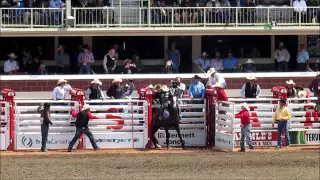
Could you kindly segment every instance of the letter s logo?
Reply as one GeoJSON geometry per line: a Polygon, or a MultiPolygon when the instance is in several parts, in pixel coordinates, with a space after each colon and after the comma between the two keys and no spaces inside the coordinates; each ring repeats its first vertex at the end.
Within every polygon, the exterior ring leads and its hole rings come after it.
{"type": "Polygon", "coordinates": [[[24,136],[22,138],[22,142],[23,146],[27,147],[31,147],[33,144],[33,142],[31,138],[29,136],[28,138],[24,136]]]}

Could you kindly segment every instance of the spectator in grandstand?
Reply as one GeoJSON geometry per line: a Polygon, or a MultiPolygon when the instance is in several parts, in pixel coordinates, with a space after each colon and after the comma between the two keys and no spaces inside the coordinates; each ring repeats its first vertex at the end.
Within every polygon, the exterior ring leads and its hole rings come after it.
{"type": "Polygon", "coordinates": [[[193,59],[193,63],[197,64],[198,65],[205,71],[206,71],[210,68],[211,64],[211,62],[208,58],[208,56],[206,52],[203,52],[200,58],[198,58],[194,60],[193,59]]]}
{"type": "Polygon", "coordinates": [[[295,82],[294,81],[290,79],[289,81],[286,81],[286,86],[288,90],[287,95],[288,98],[293,98],[297,97],[297,91],[295,87],[293,86],[295,86],[295,82]]]}
{"type": "Polygon", "coordinates": [[[241,150],[240,148],[239,152],[245,152],[245,141],[244,143],[245,139],[248,145],[249,145],[250,151],[254,150],[254,147],[252,142],[251,131],[252,125],[251,127],[250,119],[250,115],[249,111],[250,109],[247,103],[243,103],[241,107],[241,111],[235,115],[236,118],[240,118],[241,120],[241,125],[240,123],[241,129],[240,146],[241,150]]]}
{"type": "Polygon", "coordinates": [[[115,49],[111,48],[112,49],[109,49],[108,53],[104,56],[103,65],[104,69],[107,75],[108,74],[112,74],[115,69],[117,65],[117,58],[114,56],[116,56],[116,52],[115,49]]]}
{"type": "Polygon", "coordinates": [[[22,61],[19,62],[19,72],[29,72],[29,61],[31,61],[31,59],[29,58],[32,58],[25,55],[20,56],[22,57],[22,61]]]}
{"type": "Polygon", "coordinates": [[[93,79],[95,80],[91,81],[90,86],[86,91],[85,97],[89,100],[104,99],[103,91],[102,91],[100,87],[102,84],[102,82],[98,79],[93,79]]]}
{"type": "Polygon", "coordinates": [[[280,42],[279,44],[279,48],[275,51],[274,58],[276,60],[277,70],[280,72],[287,72],[288,70],[288,63],[290,60],[290,54],[286,48],[284,48],[284,46],[283,42],[280,42]]]}
{"type": "MultiPolygon", "coordinates": [[[[179,24],[181,17],[183,22],[183,23],[187,24],[191,18],[191,23],[195,23],[198,15],[197,11],[196,11],[193,9],[183,9],[181,14],[179,13],[177,14],[176,19],[178,22],[179,24]]],[[[196,7],[196,6],[195,2],[194,2],[190,0],[185,0],[181,2],[180,7],[184,8],[185,7],[189,8],[190,7],[196,7]]]]}
{"type": "Polygon", "coordinates": [[[127,83],[126,83],[120,87],[121,92],[120,93],[120,98],[125,99],[130,99],[133,92],[135,88],[135,86],[132,80],[128,80],[130,81],[127,83]]]}
{"type": "Polygon", "coordinates": [[[296,13],[296,18],[299,19],[300,14],[301,16],[301,22],[306,22],[306,18],[307,6],[306,2],[303,0],[295,0],[293,3],[294,12],[296,13]]]}
{"type": "Polygon", "coordinates": [[[114,79],[112,82],[112,85],[110,87],[107,91],[107,96],[111,98],[112,99],[120,99],[121,97],[121,87],[122,79],[116,79],[118,78],[114,79]]]}
{"type": "Polygon", "coordinates": [[[16,60],[14,60],[18,57],[13,53],[11,53],[7,56],[10,58],[6,61],[5,60],[4,67],[4,74],[17,74],[15,73],[19,70],[19,66],[16,60]]]}
{"type": "Polygon", "coordinates": [[[144,70],[144,66],[139,58],[139,56],[135,54],[132,56],[132,64],[133,62],[136,66],[137,70],[137,72],[140,72],[144,70]]]}
{"type": "Polygon", "coordinates": [[[38,71],[41,63],[38,57],[34,57],[33,60],[29,61],[28,62],[28,73],[32,74],[36,74],[38,71]]]}
{"type": "Polygon", "coordinates": [[[117,61],[119,58],[119,50],[120,46],[117,44],[115,44],[110,48],[115,50],[115,52],[114,56],[117,61]]]}
{"type": "Polygon", "coordinates": [[[164,69],[164,73],[169,74],[175,73],[176,71],[174,70],[176,70],[175,66],[171,60],[167,60],[169,61],[166,61],[166,64],[164,69]]]}
{"type": "Polygon", "coordinates": [[[277,108],[273,117],[273,122],[272,126],[274,127],[274,123],[278,123],[277,134],[278,132],[277,149],[283,148],[282,147],[282,140],[281,135],[284,130],[286,142],[286,148],[288,148],[290,144],[290,142],[288,122],[291,118],[291,113],[289,109],[286,105],[286,101],[282,99],[279,102],[279,107],[277,108]]]}
{"type": "Polygon", "coordinates": [[[225,23],[229,23],[231,14],[231,8],[230,10],[231,5],[229,1],[230,0],[223,0],[220,2],[221,6],[222,8],[223,6],[222,12],[223,10],[222,16],[224,24],[225,23]]]}
{"type": "Polygon", "coordinates": [[[125,71],[124,69],[124,74],[135,74],[137,71],[136,64],[132,63],[132,61],[128,59],[124,61],[125,71]]]}
{"type": "Polygon", "coordinates": [[[40,113],[41,123],[41,134],[42,138],[41,145],[41,151],[43,152],[47,152],[46,146],[48,137],[49,128],[49,124],[52,125],[53,125],[52,121],[50,119],[50,105],[48,103],[44,103],[44,104],[39,106],[37,111],[40,113]]]}
{"type": "Polygon", "coordinates": [[[189,94],[190,98],[199,98],[204,99],[205,93],[205,87],[201,81],[200,83],[201,79],[202,78],[197,75],[196,74],[193,78],[193,82],[190,84],[189,89],[189,94]]]}
{"type": "Polygon", "coordinates": [[[214,57],[211,61],[211,66],[209,67],[214,68],[215,68],[216,71],[220,71],[224,69],[223,65],[223,61],[221,57],[220,56],[220,52],[216,52],[215,55],[215,59],[214,57]]]}
{"type": "Polygon", "coordinates": [[[300,47],[300,51],[297,56],[297,61],[298,71],[306,71],[306,66],[308,62],[309,58],[309,54],[305,49],[305,48],[304,44],[301,44],[300,47]]]}
{"type": "Polygon", "coordinates": [[[89,46],[85,44],[84,46],[83,44],[83,52],[80,53],[78,57],[78,61],[80,64],[80,72],[78,73],[83,74],[90,74],[91,72],[91,64],[94,63],[94,58],[93,54],[90,50],[89,46]]]}
{"type": "Polygon", "coordinates": [[[76,142],[80,137],[82,133],[86,135],[89,139],[91,143],[91,144],[95,151],[99,149],[96,143],[96,141],[88,126],[88,123],[90,119],[99,119],[98,117],[91,114],[90,111],[90,106],[87,104],[85,104],[82,108],[80,112],[78,112],[72,111],[72,114],[73,118],[76,118],[76,124],[75,122],[76,130],[75,135],[74,137],[69,144],[68,148],[68,152],[71,152],[73,147],[76,142]]]}
{"type": "Polygon", "coordinates": [[[65,3],[64,3],[60,0],[50,0],[50,8],[60,8],[58,9],[50,10],[50,17],[52,17],[51,22],[52,23],[55,25],[60,25],[61,14],[60,16],[61,10],[64,6],[65,8],[65,3]]]}
{"type": "Polygon", "coordinates": [[[172,61],[174,66],[173,66],[175,70],[175,72],[179,72],[179,68],[181,59],[180,51],[177,49],[176,48],[176,43],[172,42],[171,44],[171,48],[167,51],[167,60],[171,60],[172,61]]]}
{"type": "Polygon", "coordinates": [[[52,99],[55,100],[64,100],[66,96],[67,91],[72,91],[72,87],[68,84],[67,85],[67,81],[63,79],[59,79],[61,80],[58,80],[57,85],[53,90],[52,95],[52,99]]]}
{"type": "Polygon", "coordinates": [[[70,66],[70,59],[69,54],[65,52],[65,47],[62,45],[61,44],[57,50],[56,63],[56,73],[58,74],[62,74],[66,73],[66,67],[69,66],[70,66]]]}
{"type": "Polygon", "coordinates": [[[226,72],[233,72],[237,71],[238,63],[238,59],[237,59],[234,57],[233,57],[232,53],[228,53],[228,57],[227,58],[223,60],[223,69],[224,67],[223,71],[226,72]]]}
{"type": "Polygon", "coordinates": [[[48,72],[45,67],[45,64],[40,64],[38,72],[37,71],[36,75],[48,75],[48,72]]]}
{"type": "Polygon", "coordinates": [[[256,68],[254,64],[254,63],[255,62],[250,59],[248,59],[242,66],[242,71],[245,72],[256,72],[256,68]]]}
{"type": "Polygon", "coordinates": [[[241,92],[241,96],[244,98],[259,98],[260,94],[261,94],[261,90],[259,85],[257,83],[256,85],[256,80],[257,80],[254,76],[250,76],[246,78],[247,80],[247,81],[242,87],[241,92]]]}
{"type": "Polygon", "coordinates": [[[208,77],[208,81],[206,85],[208,87],[209,87],[213,85],[219,84],[221,87],[226,88],[226,82],[225,80],[220,73],[216,72],[215,68],[211,68],[207,71],[207,75],[210,75],[209,79],[208,77]]]}

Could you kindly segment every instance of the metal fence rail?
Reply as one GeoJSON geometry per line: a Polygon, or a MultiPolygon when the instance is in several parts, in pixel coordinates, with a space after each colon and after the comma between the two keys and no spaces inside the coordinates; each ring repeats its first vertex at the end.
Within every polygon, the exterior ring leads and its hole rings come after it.
{"type": "MultiPolygon", "coordinates": [[[[130,8],[126,7],[108,7],[86,8],[73,8],[71,13],[75,18],[74,27],[181,27],[192,26],[196,27],[215,26],[262,26],[268,24],[275,26],[319,26],[320,18],[320,7],[308,7],[306,11],[302,9],[295,9],[292,7],[286,7],[271,6],[267,7],[223,7],[217,8],[205,7],[191,8],[169,7],[160,8],[156,7],[147,8],[143,7],[130,8]]],[[[0,24],[2,28],[11,27],[48,27],[53,26],[60,27],[64,27],[65,9],[47,8],[0,8],[0,24]]]]}

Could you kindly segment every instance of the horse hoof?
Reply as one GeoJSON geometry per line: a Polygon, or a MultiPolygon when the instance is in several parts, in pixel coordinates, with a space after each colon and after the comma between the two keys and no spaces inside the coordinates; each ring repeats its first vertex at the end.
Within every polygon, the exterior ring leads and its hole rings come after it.
{"type": "Polygon", "coordinates": [[[167,147],[168,150],[172,149],[170,148],[172,147],[167,147]]]}
{"type": "Polygon", "coordinates": [[[156,143],[155,148],[163,148],[158,144],[157,145],[156,143]]]}

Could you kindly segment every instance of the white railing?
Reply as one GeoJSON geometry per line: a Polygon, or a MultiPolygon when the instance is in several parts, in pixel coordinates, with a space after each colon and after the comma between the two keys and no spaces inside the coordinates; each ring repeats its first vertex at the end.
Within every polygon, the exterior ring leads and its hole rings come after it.
{"type": "MultiPolygon", "coordinates": [[[[218,8],[204,7],[193,8],[169,7],[151,7],[150,9],[145,7],[119,7],[76,8],[73,8],[71,13],[75,18],[74,27],[130,27],[169,27],[194,26],[198,27],[213,26],[266,26],[268,29],[268,24],[272,26],[315,26],[319,25],[320,7],[308,7],[306,12],[295,12],[294,7],[277,7],[273,6],[267,7],[222,7],[218,8]]],[[[51,8],[1,8],[0,11],[1,18],[0,23],[2,28],[9,27],[40,27],[63,26],[65,15],[64,10],[51,8]]]]}

